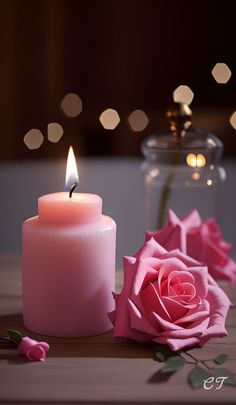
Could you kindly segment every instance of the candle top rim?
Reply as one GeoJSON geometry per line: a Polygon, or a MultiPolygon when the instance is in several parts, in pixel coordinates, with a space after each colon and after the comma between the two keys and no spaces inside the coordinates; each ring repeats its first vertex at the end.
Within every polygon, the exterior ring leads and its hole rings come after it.
{"type": "Polygon", "coordinates": [[[39,201],[45,201],[45,199],[48,203],[53,202],[53,203],[57,202],[58,203],[67,201],[73,203],[73,202],[80,203],[78,202],[90,204],[97,203],[102,200],[101,197],[96,194],[88,193],[83,193],[73,192],[71,199],[69,196],[69,192],[65,191],[66,192],[58,192],[54,193],[46,194],[40,197],[39,196],[39,201]]]}

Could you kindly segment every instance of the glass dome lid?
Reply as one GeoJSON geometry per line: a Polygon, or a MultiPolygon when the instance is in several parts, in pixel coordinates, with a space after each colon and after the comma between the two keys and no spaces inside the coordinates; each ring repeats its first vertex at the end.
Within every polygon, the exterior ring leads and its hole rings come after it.
{"type": "Polygon", "coordinates": [[[197,129],[192,126],[192,112],[187,104],[181,103],[173,103],[168,109],[166,115],[169,125],[169,131],[168,129],[149,135],[142,143],[141,148],[144,155],[148,160],[157,161],[160,163],[166,163],[170,162],[178,155],[179,159],[179,163],[186,163],[186,157],[190,154],[204,154],[207,164],[214,164],[218,162],[223,152],[223,145],[219,138],[215,135],[207,132],[203,130],[197,129]]]}

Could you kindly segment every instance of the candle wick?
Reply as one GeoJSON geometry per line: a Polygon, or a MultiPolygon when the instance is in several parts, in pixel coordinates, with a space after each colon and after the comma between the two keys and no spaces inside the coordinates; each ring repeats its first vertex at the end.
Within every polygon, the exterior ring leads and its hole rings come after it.
{"type": "Polygon", "coordinates": [[[73,197],[72,196],[72,194],[75,189],[78,185],[78,183],[74,183],[71,187],[69,193],[69,198],[73,197]]]}

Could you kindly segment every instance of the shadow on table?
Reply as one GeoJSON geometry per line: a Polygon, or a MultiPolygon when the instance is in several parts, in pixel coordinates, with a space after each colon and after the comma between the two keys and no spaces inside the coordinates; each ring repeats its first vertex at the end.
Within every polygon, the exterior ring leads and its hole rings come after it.
{"type": "Polygon", "coordinates": [[[154,384],[167,382],[171,377],[174,373],[175,372],[164,373],[160,371],[162,370],[159,370],[157,371],[151,375],[147,382],[150,383],[154,383],[154,384]]]}
{"type": "MultiPolygon", "coordinates": [[[[112,338],[112,330],[107,333],[100,335],[88,337],[74,338],[60,338],[36,334],[28,330],[24,327],[22,314],[16,313],[17,314],[12,314],[0,316],[0,333],[3,337],[7,335],[6,328],[18,330],[25,336],[28,336],[38,341],[45,341],[49,343],[50,349],[48,357],[79,357],[128,358],[142,358],[153,359],[153,345],[134,342],[127,339],[117,338],[112,338]]],[[[4,352],[4,356],[8,359],[8,355],[4,352]]],[[[12,357],[9,353],[9,362],[12,357]]]]}

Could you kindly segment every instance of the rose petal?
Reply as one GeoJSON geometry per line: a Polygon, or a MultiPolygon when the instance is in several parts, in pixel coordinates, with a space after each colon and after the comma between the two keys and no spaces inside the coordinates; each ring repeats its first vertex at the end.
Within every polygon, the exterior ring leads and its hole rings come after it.
{"type": "Polygon", "coordinates": [[[192,274],[187,271],[185,271],[186,267],[186,265],[184,270],[180,272],[181,271],[173,271],[169,274],[168,279],[169,283],[170,282],[176,277],[180,278],[180,282],[182,283],[184,282],[194,284],[195,282],[194,276],[192,274]]]}
{"type": "Polygon", "coordinates": [[[38,344],[37,344],[28,349],[28,350],[26,354],[27,358],[32,361],[32,360],[36,360],[43,361],[45,360],[45,352],[43,348],[38,344]]]}
{"type": "Polygon", "coordinates": [[[149,336],[146,337],[147,341],[151,341],[154,335],[155,337],[158,332],[158,329],[153,327],[153,326],[139,310],[130,299],[129,301],[129,311],[131,326],[132,329],[135,329],[141,332],[148,334],[149,336]]]}
{"type": "Polygon", "coordinates": [[[188,255],[197,260],[201,263],[204,261],[205,253],[205,247],[204,238],[202,234],[202,229],[200,226],[199,228],[195,228],[189,231],[187,235],[187,251],[188,255]]]}
{"type": "Polygon", "coordinates": [[[191,257],[182,253],[179,249],[175,249],[175,250],[169,252],[163,256],[163,259],[167,257],[170,258],[172,257],[173,258],[179,259],[184,265],[188,267],[192,267],[200,265],[200,263],[191,257]]]}
{"type": "Polygon", "coordinates": [[[112,324],[115,325],[116,319],[116,310],[114,310],[112,311],[107,314],[112,324]]]}
{"type": "Polygon", "coordinates": [[[153,280],[153,278],[156,282],[158,276],[158,272],[154,269],[145,263],[145,261],[137,261],[137,266],[136,275],[133,283],[132,290],[132,294],[137,295],[138,295],[140,291],[145,285],[150,284],[149,280],[153,280]]]}
{"type": "Polygon", "coordinates": [[[178,259],[173,257],[174,258],[167,258],[169,257],[162,259],[162,264],[159,271],[158,278],[159,291],[161,291],[161,285],[163,282],[171,273],[176,271],[176,274],[177,272],[182,270],[182,271],[186,270],[186,266],[178,259]]]}
{"type": "Polygon", "coordinates": [[[200,226],[202,221],[200,216],[197,210],[195,209],[192,210],[192,211],[183,218],[182,222],[187,230],[200,226]]]}
{"type": "Polygon", "coordinates": [[[207,246],[205,250],[204,261],[204,262],[209,264],[209,265],[217,263],[217,265],[221,267],[225,266],[228,260],[228,258],[224,251],[223,251],[213,243],[209,240],[208,240],[205,242],[207,246]]]}
{"type": "MultiPolygon", "coordinates": [[[[173,250],[179,248],[183,253],[187,253],[186,252],[187,243],[186,232],[184,228],[181,224],[177,225],[176,225],[169,236],[169,237],[165,243],[165,247],[168,251],[173,250]]],[[[157,241],[159,239],[158,237],[157,241]]]]}
{"type": "Polygon", "coordinates": [[[144,244],[141,248],[135,255],[136,258],[140,260],[149,257],[155,257],[157,258],[165,253],[166,253],[166,249],[163,248],[159,243],[154,240],[154,238],[151,238],[149,241],[144,244]]]}
{"type": "Polygon", "coordinates": [[[214,286],[209,286],[209,290],[208,292],[207,299],[210,304],[210,318],[209,325],[203,336],[200,340],[200,345],[205,344],[210,338],[215,337],[222,337],[227,336],[227,332],[225,328],[225,322],[228,311],[230,306],[230,302],[228,297],[221,288],[214,286]]]}
{"type": "Polygon", "coordinates": [[[114,332],[114,336],[124,336],[132,338],[133,334],[130,328],[129,324],[128,303],[128,299],[130,295],[136,273],[137,271],[138,263],[136,259],[132,257],[126,257],[123,259],[124,265],[124,284],[121,292],[119,296],[116,304],[115,323],[114,332]]]}
{"type": "Polygon", "coordinates": [[[155,312],[159,314],[162,318],[167,320],[171,320],[171,318],[163,303],[161,298],[159,295],[158,291],[157,291],[152,283],[151,283],[141,292],[140,297],[145,312],[150,313],[155,312]]]}
{"type": "MultiPolygon", "coordinates": [[[[157,258],[151,257],[147,257],[149,258],[141,259],[141,261],[149,266],[153,269],[157,271],[159,270],[161,265],[162,265],[162,260],[161,260],[157,258]]],[[[157,275],[157,272],[156,273],[157,275]]]]}
{"type": "Polygon", "coordinates": [[[220,228],[215,219],[216,218],[209,218],[209,219],[203,222],[204,223],[207,225],[211,238],[213,238],[219,240],[221,237],[221,232],[220,228]]]}
{"type": "Polygon", "coordinates": [[[45,353],[47,353],[49,350],[49,344],[46,342],[38,342],[38,346],[42,347],[45,353]]]}
{"type": "Polygon", "coordinates": [[[182,329],[182,327],[170,321],[164,319],[158,314],[154,312],[153,311],[153,316],[157,323],[159,329],[160,327],[162,331],[167,331],[178,330],[182,329]]]}
{"type": "Polygon", "coordinates": [[[177,224],[178,226],[181,222],[181,221],[172,209],[169,209],[168,212],[168,221],[172,226],[172,230],[177,224]]]}
{"type": "Polygon", "coordinates": [[[17,347],[17,352],[20,354],[26,354],[29,349],[30,348],[37,344],[38,342],[26,336],[24,337],[23,337],[20,343],[17,347]]]}
{"type": "Polygon", "coordinates": [[[180,350],[184,348],[191,347],[196,345],[199,343],[199,339],[195,337],[188,338],[184,339],[173,339],[165,337],[158,337],[154,339],[152,341],[163,344],[167,344],[172,351],[176,351],[180,350]]]}
{"type": "Polygon", "coordinates": [[[190,309],[188,311],[184,317],[178,319],[175,323],[182,326],[181,324],[186,323],[193,322],[209,316],[209,310],[210,306],[208,301],[204,300],[203,300],[202,304],[198,306],[198,311],[196,311],[196,308],[190,309]]]}
{"type": "Polygon", "coordinates": [[[224,280],[228,281],[231,285],[234,285],[236,282],[236,264],[233,260],[229,259],[224,267],[220,267],[219,265],[211,265],[209,266],[209,270],[213,277],[214,277],[217,279],[224,280]]]}
{"type": "Polygon", "coordinates": [[[203,299],[204,298],[207,296],[208,290],[208,271],[207,267],[203,266],[202,267],[198,266],[200,267],[193,267],[188,269],[188,270],[193,276],[195,280],[194,287],[195,285],[196,290],[196,294],[203,299]]]}
{"type": "Polygon", "coordinates": [[[146,234],[146,241],[151,240],[149,239],[154,238],[161,246],[165,246],[166,243],[173,229],[171,224],[168,224],[160,230],[158,231],[147,231],[146,234]]]}
{"type": "Polygon", "coordinates": [[[209,321],[209,313],[205,318],[198,320],[190,325],[180,330],[164,331],[161,334],[161,336],[164,336],[172,338],[179,338],[200,337],[203,335],[207,328],[209,321]]]}
{"type": "Polygon", "coordinates": [[[185,305],[183,305],[181,304],[169,297],[162,297],[162,301],[171,318],[171,319],[173,322],[182,317],[185,315],[188,309],[189,308],[185,305]]]}

